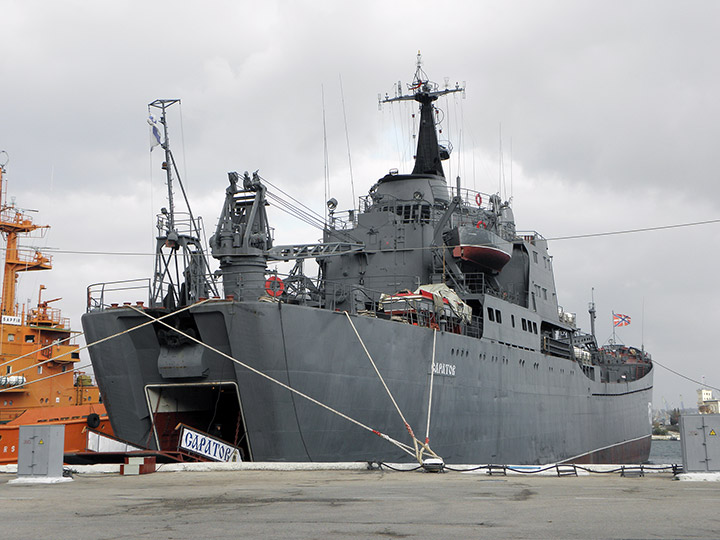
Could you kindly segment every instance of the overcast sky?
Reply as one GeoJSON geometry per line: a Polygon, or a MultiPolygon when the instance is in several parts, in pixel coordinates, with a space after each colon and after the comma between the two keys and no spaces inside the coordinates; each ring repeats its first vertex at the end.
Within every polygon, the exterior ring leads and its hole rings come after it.
{"type": "MultiPolygon", "coordinates": [[[[180,98],[170,115],[171,141],[195,211],[212,230],[221,207],[228,171],[260,170],[261,175],[323,214],[324,192],[323,111],[326,119],[330,191],[344,209],[352,206],[351,177],[358,197],[392,167],[409,173],[413,151],[409,135],[411,104],[377,107],[377,97],[412,79],[418,49],[430,79],[467,84],[466,98],[441,98],[443,137],[456,148],[445,174],[452,178],[459,174],[466,187],[512,197],[518,228],[536,230],[551,240],[559,301],[588,330],[587,306],[593,289],[598,312],[597,333],[601,344],[612,336],[611,311],[631,315],[633,324],[618,331],[618,339],[629,345],[644,345],[656,361],[691,378],[720,387],[720,369],[714,335],[719,327],[717,224],[621,235],[562,240],[554,238],[720,219],[718,191],[720,3],[712,1],[396,1],[141,2],[0,0],[3,28],[0,34],[0,149],[8,152],[7,179],[18,206],[38,210],[33,219],[53,228],[27,244],[65,252],[152,253],[155,213],[167,202],[158,152],[150,154],[146,104],[158,98],[180,98]]],[[[35,300],[41,282],[78,329],[88,283],[150,276],[152,256],[54,253],[54,271],[22,276],[18,298],[35,300]]],[[[657,366],[654,405],[695,405],[697,386],[657,366]]],[[[271,213],[279,243],[316,241],[321,233],[271,213]]]]}

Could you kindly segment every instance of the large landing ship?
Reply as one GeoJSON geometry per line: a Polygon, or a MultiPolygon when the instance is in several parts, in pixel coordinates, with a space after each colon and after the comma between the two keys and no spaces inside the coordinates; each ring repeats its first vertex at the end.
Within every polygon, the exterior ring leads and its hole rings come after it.
{"type": "Polygon", "coordinates": [[[166,108],[174,102],[161,100],[150,104],[162,111],[157,139],[164,149],[171,207],[159,216],[155,275],[139,303],[124,284],[91,287],[83,324],[89,343],[116,336],[90,348],[94,369],[116,435],[135,444],[161,450],[177,449],[180,423],[207,432],[238,448],[244,459],[262,461],[318,461],[399,460],[433,455],[451,463],[533,464],[559,462],[632,463],[648,459],[651,437],[650,406],[653,371],[649,355],[640,349],[599,348],[593,333],[581,332],[573,315],[559,309],[548,242],[536,231],[517,232],[511,206],[498,195],[474,192],[446,179],[442,163],[450,150],[437,142],[435,103],[442,95],[464,91],[460,86],[442,88],[428,80],[419,61],[412,85],[382,102],[411,100],[419,106],[419,127],[414,169],[408,175],[393,171],[376,181],[354,210],[340,213],[331,198],[321,244],[275,245],[266,209],[280,198],[259,175],[230,173],[217,227],[208,244],[220,270],[211,272],[200,243],[202,235],[192,214],[182,221],[173,209],[171,187],[175,168],[167,134],[166,108]],[[121,289],[132,303],[108,302],[111,288],[121,289]],[[295,262],[285,276],[268,266],[277,261],[295,262]],[[305,275],[307,259],[317,261],[318,275],[305,275]]]}

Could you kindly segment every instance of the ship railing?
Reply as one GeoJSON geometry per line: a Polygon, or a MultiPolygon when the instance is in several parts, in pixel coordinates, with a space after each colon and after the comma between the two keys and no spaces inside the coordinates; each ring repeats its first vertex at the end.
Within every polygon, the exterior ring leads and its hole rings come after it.
{"type": "Polygon", "coordinates": [[[128,302],[128,293],[130,290],[135,297],[134,301],[142,303],[149,300],[151,288],[150,278],[133,279],[91,284],[87,288],[87,303],[86,308],[87,312],[102,310],[119,304],[128,302]],[[136,298],[142,295],[142,298],[136,298]]]}
{"type": "Polygon", "coordinates": [[[535,245],[539,243],[546,243],[547,241],[541,234],[533,230],[528,231],[517,231],[516,235],[532,245],[535,245]]]}
{"type": "Polygon", "coordinates": [[[0,211],[0,219],[2,223],[20,228],[26,228],[31,227],[34,219],[15,207],[11,206],[0,211]]]}
{"type": "Polygon", "coordinates": [[[434,204],[427,200],[421,199],[400,199],[387,195],[380,199],[374,199],[370,196],[360,198],[360,208],[359,212],[363,213],[373,209],[377,211],[384,211],[392,213],[400,217],[403,223],[436,224],[441,218],[446,208],[446,202],[436,203],[434,204]]]}
{"type": "Polygon", "coordinates": [[[432,300],[401,290],[393,294],[385,294],[381,291],[372,289],[362,285],[315,279],[304,276],[271,273],[267,276],[274,276],[284,281],[282,291],[276,298],[296,304],[305,305],[333,311],[344,305],[353,314],[384,318],[413,325],[439,329],[478,338],[482,336],[482,317],[472,316],[469,321],[464,321],[448,304],[440,311],[434,308],[432,300]]]}
{"type": "Polygon", "coordinates": [[[355,210],[347,210],[343,211],[330,212],[328,219],[328,226],[332,229],[341,230],[345,230],[353,228],[357,226],[357,216],[358,212],[355,210]]]}
{"type": "MultiPolygon", "coordinates": [[[[428,205],[439,202],[445,202],[449,203],[453,198],[459,196],[461,205],[470,208],[481,208],[485,210],[491,210],[492,206],[490,202],[492,195],[487,193],[465,188],[460,188],[459,193],[456,187],[432,187],[431,198],[420,197],[413,201],[396,199],[395,202],[402,205],[412,202],[419,202],[428,205]]],[[[390,204],[390,198],[387,194],[383,199],[379,200],[371,195],[367,195],[359,198],[359,211],[364,212],[375,206],[380,205],[384,206],[390,204]]]]}
{"type": "Polygon", "coordinates": [[[30,309],[27,316],[27,324],[35,326],[51,326],[55,328],[70,329],[70,319],[67,317],[62,317],[60,309],[39,306],[41,307],[30,309]]]}
{"type": "Polygon", "coordinates": [[[30,248],[18,248],[15,253],[16,260],[21,263],[34,266],[43,265],[43,266],[52,264],[52,256],[45,255],[38,250],[30,248]]]}
{"type": "Polygon", "coordinates": [[[195,238],[198,233],[191,217],[189,213],[185,212],[175,212],[173,218],[173,228],[170,227],[169,214],[162,213],[157,215],[157,228],[162,237],[172,230],[174,230],[179,235],[195,238]]]}
{"type": "Polygon", "coordinates": [[[493,287],[487,282],[485,274],[481,272],[475,273],[463,273],[461,285],[467,287],[471,293],[480,294],[487,294],[522,306],[522,293],[515,290],[512,286],[498,289],[493,287]]]}
{"type": "MultiPolygon", "coordinates": [[[[421,192],[418,199],[399,199],[386,195],[380,199],[374,194],[358,197],[358,208],[344,211],[334,211],[330,213],[328,220],[329,227],[343,230],[357,226],[357,215],[376,208],[395,213],[402,217],[405,222],[416,222],[434,224],[438,222],[442,215],[434,215],[430,208],[435,207],[445,208],[452,198],[459,196],[461,206],[469,210],[481,209],[487,211],[492,211],[491,199],[493,195],[466,188],[441,187],[433,189],[429,200],[424,198],[421,192]]],[[[467,217],[454,224],[477,224],[477,219],[467,217]]],[[[533,232],[528,236],[540,237],[539,233],[533,232]]]]}
{"type": "Polygon", "coordinates": [[[451,190],[453,196],[459,196],[463,205],[473,208],[481,208],[489,211],[492,207],[490,203],[491,195],[483,192],[481,192],[466,188],[461,188],[458,193],[457,187],[451,190]]]}

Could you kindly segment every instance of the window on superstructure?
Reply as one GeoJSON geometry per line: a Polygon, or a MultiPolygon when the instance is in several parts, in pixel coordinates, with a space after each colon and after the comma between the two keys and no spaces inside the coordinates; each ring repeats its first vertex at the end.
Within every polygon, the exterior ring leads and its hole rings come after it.
{"type": "Polygon", "coordinates": [[[35,336],[33,335],[25,335],[25,342],[28,343],[34,343],[35,341],[35,336]]]}
{"type": "Polygon", "coordinates": [[[527,331],[527,323],[525,319],[523,317],[522,322],[522,329],[525,331],[527,331]]]}
{"type": "Polygon", "coordinates": [[[547,294],[547,290],[546,288],[542,288],[542,292],[544,300],[546,300],[548,299],[547,294]]]}
{"type": "Polygon", "coordinates": [[[495,314],[496,322],[498,323],[502,323],[502,318],[500,310],[495,309],[495,314]]]}
{"type": "Polygon", "coordinates": [[[532,323],[533,327],[533,332],[534,334],[538,334],[537,324],[534,322],[532,323]]]}
{"type": "MultiPolygon", "coordinates": [[[[403,223],[430,223],[430,206],[426,204],[410,204],[408,205],[399,205],[394,208],[395,213],[402,218],[403,223]]],[[[393,207],[382,207],[386,209],[393,212],[393,207]]]]}
{"type": "Polygon", "coordinates": [[[515,319],[513,314],[511,314],[511,324],[514,329],[515,326],[515,319]]]}
{"type": "Polygon", "coordinates": [[[15,334],[9,334],[8,336],[8,340],[9,342],[13,342],[15,338],[15,334]]]}
{"type": "Polygon", "coordinates": [[[42,366],[38,366],[37,368],[37,372],[38,374],[42,374],[42,366]]]}
{"type": "Polygon", "coordinates": [[[6,374],[11,374],[12,370],[12,366],[6,366],[6,374]]]}
{"type": "Polygon", "coordinates": [[[489,320],[494,322],[494,311],[492,308],[488,307],[487,309],[488,317],[489,320]]]}
{"type": "Polygon", "coordinates": [[[538,253],[534,251],[533,252],[533,259],[534,263],[538,263],[538,253]]]}

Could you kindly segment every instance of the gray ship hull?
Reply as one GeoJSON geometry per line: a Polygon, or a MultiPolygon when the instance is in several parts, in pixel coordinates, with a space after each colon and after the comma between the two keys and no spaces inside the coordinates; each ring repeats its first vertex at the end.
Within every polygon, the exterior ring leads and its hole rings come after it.
{"type": "MultiPolygon", "coordinates": [[[[477,338],[438,331],[429,436],[431,448],[448,463],[536,464],[568,461],[618,463],[642,462],[649,456],[651,428],[649,415],[653,370],[634,382],[601,382],[596,367],[545,354],[532,347],[514,346],[497,339],[477,338]]],[[[137,445],[173,450],[173,428],[182,421],[203,430],[222,417],[224,438],[243,447],[245,458],[260,461],[307,461],[406,460],[409,456],[382,438],[199,345],[186,344],[175,347],[162,346],[151,324],[90,348],[91,361],[116,435],[137,445]],[[220,387],[232,396],[220,398],[220,387]]],[[[201,341],[308,395],[367,426],[409,444],[408,433],[344,313],[277,302],[214,301],[191,309],[192,325],[201,341]]],[[[422,441],[427,420],[434,330],[369,316],[351,315],[352,320],[404,416],[422,441]]],[[[147,317],[126,306],[84,314],[83,325],[89,344],[147,322],[147,317]]],[[[154,317],[164,312],[147,310],[154,317]]]]}

